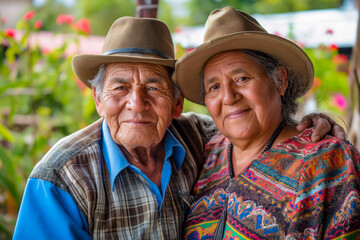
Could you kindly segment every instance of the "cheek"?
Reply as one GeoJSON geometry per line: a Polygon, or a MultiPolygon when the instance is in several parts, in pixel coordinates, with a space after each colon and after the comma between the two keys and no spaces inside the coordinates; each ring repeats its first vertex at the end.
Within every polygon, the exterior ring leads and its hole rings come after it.
{"type": "Polygon", "coordinates": [[[221,109],[221,102],[220,98],[206,98],[205,96],[205,101],[204,101],[207,108],[209,112],[209,113],[214,120],[217,118],[220,113],[221,109]]]}
{"type": "Polygon", "coordinates": [[[119,113],[121,110],[124,103],[124,99],[120,97],[116,96],[104,96],[103,101],[103,108],[106,115],[114,115],[119,114],[119,113]]]}

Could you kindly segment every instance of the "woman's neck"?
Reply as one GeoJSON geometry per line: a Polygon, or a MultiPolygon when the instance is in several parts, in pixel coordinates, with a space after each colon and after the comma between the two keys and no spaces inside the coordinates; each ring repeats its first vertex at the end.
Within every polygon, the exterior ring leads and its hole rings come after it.
{"type": "MultiPolygon", "coordinates": [[[[268,143],[270,138],[274,136],[274,129],[272,132],[258,137],[255,141],[249,141],[245,142],[237,141],[232,142],[233,146],[232,153],[232,164],[234,176],[236,176],[242,172],[248,166],[264,151],[268,143]]],[[[299,133],[295,127],[285,126],[274,140],[270,147],[273,147],[286,140],[291,137],[295,136],[299,133]]]]}

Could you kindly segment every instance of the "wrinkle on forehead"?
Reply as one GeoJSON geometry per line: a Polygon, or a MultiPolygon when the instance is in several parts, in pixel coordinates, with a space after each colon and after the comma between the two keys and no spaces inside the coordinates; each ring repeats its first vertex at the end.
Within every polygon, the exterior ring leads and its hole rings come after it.
{"type": "Polygon", "coordinates": [[[165,79],[169,79],[170,81],[169,71],[167,68],[161,65],[145,63],[133,63],[129,62],[127,63],[113,63],[109,64],[106,66],[107,70],[113,70],[113,68],[117,68],[116,69],[115,71],[119,71],[138,70],[142,70],[152,72],[164,78],[165,79]]]}

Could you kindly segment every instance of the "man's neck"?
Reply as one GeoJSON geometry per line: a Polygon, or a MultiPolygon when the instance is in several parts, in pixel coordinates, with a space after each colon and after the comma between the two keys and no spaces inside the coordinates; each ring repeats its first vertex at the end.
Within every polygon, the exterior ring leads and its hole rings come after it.
{"type": "Polygon", "coordinates": [[[129,163],[134,166],[138,168],[154,183],[160,188],[161,186],[161,176],[164,162],[165,158],[165,153],[163,143],[160,143],[158,147],[154,148],[149,148],[139,147],[132,149],[127,149],[121,146],[121,149],[129,163]]]}

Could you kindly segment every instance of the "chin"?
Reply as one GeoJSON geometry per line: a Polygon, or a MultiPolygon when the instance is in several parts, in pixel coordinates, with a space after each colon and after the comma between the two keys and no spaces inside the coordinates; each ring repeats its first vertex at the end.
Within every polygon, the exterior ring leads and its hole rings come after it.
{"type": "Polygon", "coordinates": [[[119,143],[125,147],[127,148],[131,148],[144,147],[146,148],[156,144],[156,138],[157,134],[148,132],[142,133],[137,132],[136,134],[128,133],[122,134],[117,138],[119,143]]]}

